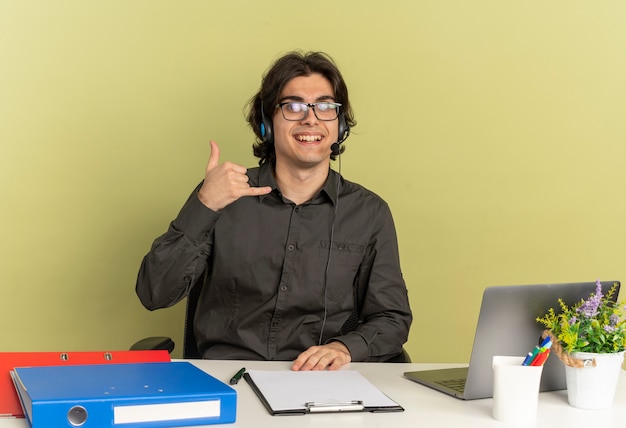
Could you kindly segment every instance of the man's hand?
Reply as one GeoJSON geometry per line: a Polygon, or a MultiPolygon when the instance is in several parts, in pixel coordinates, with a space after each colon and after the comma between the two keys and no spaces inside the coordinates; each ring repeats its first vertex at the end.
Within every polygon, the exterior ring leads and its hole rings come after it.
{"type": "Polygon", "coordinates": [[[349,351],[345,345],[337,340],[328,344],[319,346],[312,346],[300,354],[293,363],[291,369],[295,371],[323,370],[325,369],[332,370],[336,370],[351,361],[351,356],[349,351]]]}
{"type": "Polygon", "coordinates": [[[219,165],[219,149],[217,143],[210,141],[211,152],[206,170],[205,179],[203,184],[198,193],[198,197],[203,204],[214,211],[220,210],[240,198],[246,196],[257,196],[267,194],[271,192],[271,187],[251,187],[248,183],[247,169],[243,166],[229,162],[219,165]]]}

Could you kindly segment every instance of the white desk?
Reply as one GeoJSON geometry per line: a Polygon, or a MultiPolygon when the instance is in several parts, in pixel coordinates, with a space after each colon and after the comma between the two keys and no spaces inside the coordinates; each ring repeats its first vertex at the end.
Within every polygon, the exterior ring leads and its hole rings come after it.
{"type": "MultiPolygon", "coordinates": [[[[243,378],[235,387],[238,394],[237,420],[235,424],[211,425],[206,427],[219,426],[245,428],[308,428],[327,428],[339,426],[343,428],[372,428],[458,427],[473,428],[504,427],[509,425],[495,420],[491,417],[492,399],[464,401],[453,398],[403,378],[403,372],[438,367],[451,367],[455,365],[426,364],[353,363],[346,368],[357,370],[390,397],[405,408],[405,412],[389,413],[363,413],[315,414],[296,416],[271,416],[243,378]]],[[[626,373],[622,370],[613,408],[602,411],[585,411],[568,406],[566,391],[541,393],[539,397],[537,427],[579,427],[583,426],[614,427],[622,426],[626,420],[626,373]]],[[[227,384],[232,375],[243,366],[248,369],[281,370],[290,368],[289,362],[256,362],[193,360],[194,364],[227,384]]],[[[0,428],[28,428],[28,423],[23,419],[0,419],[0,428]]]]}

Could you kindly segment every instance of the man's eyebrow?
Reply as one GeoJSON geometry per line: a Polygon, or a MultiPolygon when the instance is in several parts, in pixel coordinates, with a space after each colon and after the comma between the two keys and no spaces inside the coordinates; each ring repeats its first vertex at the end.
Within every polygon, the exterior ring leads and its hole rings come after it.
{"type": "MultiPolygon", "coordinates": [[[[288,101],[300,102],[304,102],[304,98],[297,96],[293,95],[295,96],[285,96],[280,99],[279,98],[279,103],[285,102],[288,101]]],[[[326,101],[335,101],[335,97],[330,95],[325,95],[318,97],[315,101],[315,102],[326,101]]]]}

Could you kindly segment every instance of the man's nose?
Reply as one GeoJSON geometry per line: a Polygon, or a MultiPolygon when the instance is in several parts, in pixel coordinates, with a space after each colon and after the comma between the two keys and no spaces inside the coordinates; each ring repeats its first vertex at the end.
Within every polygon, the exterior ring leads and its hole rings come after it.
{"type": "Polygon", "coordinates": [[[310,105],[306,111],[305,116],[303,120],[303,122],[308,123],[313,122],[314,124],[318,120],[316,115],[315,114],[314,107],[310,105]]]}

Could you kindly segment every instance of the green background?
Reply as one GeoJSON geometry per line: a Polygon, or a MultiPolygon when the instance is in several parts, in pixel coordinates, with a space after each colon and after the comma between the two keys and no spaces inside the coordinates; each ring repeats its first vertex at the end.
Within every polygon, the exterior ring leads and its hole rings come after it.
{"type": "Polygon", "coordinates": [[[342,157],[342,174],[380,194],[390,205],[397,225],[403,270],[415,316],[407,348],[416,362],[467,362],[483,288],[492,285],[625,279],[626,143],[626,3],[620,1],[376,0],[258,1],[0,0],[0,183],[1,199],[0,282],[2,351],[127,349],[137,339],[152,335],[171,335],[179,344],[174,356],[181,356],[184,304],[150,313],[141,306],[134,292],[137,270],[153,239],[164,232],[193,188],[203,177],[212,138],[220,144],[221,158],[248,166],[257,164],[251,153],[252,134],[244,121],[243,106],[260,85],[260,77],[274,59],[291,49],[322,50],[334,57],[347,80],[358,123],[342,157]]]}

